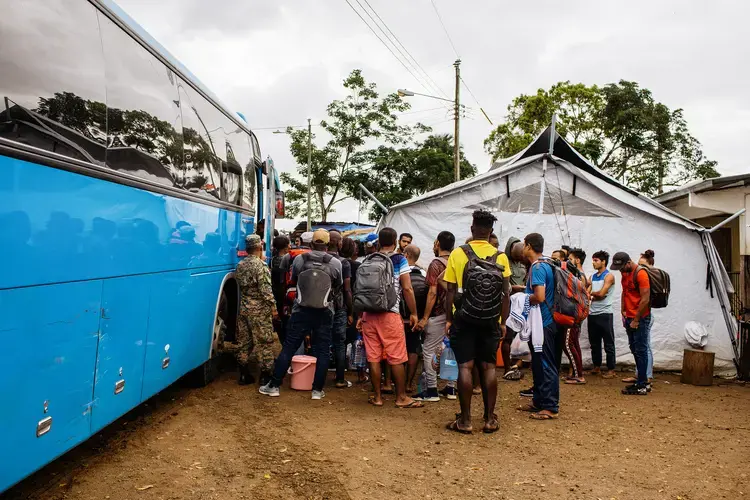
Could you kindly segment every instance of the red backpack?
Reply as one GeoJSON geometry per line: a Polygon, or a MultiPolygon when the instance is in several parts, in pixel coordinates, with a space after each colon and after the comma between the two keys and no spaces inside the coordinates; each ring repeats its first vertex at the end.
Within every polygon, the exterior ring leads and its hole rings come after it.
{"type": "Polygon", "coordinates": [[[555,323],[561,326],[568,327],[581,324],[589,315],[590,298],[585,282],[575,276],[566,268],[556,265],[550,259],[546,259],[542,262],[547,262],[553,270],[555,283],[554,302],[552,309],[553,319],[555,323]]]}

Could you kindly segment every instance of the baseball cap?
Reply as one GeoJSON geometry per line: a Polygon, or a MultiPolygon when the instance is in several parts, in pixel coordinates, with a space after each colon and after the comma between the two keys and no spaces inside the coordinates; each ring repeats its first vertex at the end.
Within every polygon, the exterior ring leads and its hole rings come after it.
{"type": "Polygon", "coordinates": [[[303,232],[300,236],[301,239],[303,243],[308,243],[312,242],[313,236],[313,232],[303,232]]]}
{"type": "Polygon", "coordinates": [[[329,232],[325,229],[318,229],[314,231],[312,239],[313,242],[316,243],[328,244],[330,240],[329,232]]]}
{"type": "Polygon", "coordinates": [[[616,252],[612,258],[612,262],[610,266],[610,270],[616,271],[617,270],[621,270],[623,266],[627,264],[631,260],[629,255],[625,252],[616,252]]]}
{"type": "Polygon", "coordinates": [[[378,241],[378,235],[374,233],[371,233],[366,236],[364,240],[365,244],[369,247],[372,247],[376,245],[378,241]]]}

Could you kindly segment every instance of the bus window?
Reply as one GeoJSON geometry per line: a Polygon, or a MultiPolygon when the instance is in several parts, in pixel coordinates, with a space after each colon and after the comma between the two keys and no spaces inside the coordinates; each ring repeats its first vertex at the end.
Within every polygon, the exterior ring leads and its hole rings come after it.
{"type": "Polygon", "coordinates": [[[254,165],[253,156],[247,133],[242,130],[242,133],[229,135],[227,139],[230,145],[233,155],[241,169],[242,173],[240,181],[240,204],[246,209],[254,213],[255,201],[255,183],[249,184],[245,179],[245,175],[248,170],[254,172],[254,165]]]}
{"type": "Polygon", "coordinates": [[[179,100],[182,113],[184,156],[186,170],[185,181],[185,186],[189,191],[208,195],[218,199],[220,187],[219,168],[219,161],[216,155],[216,149],[208,132],[198,109],[195,105],[199,100],[203,100],[202,96],[198,95],[185,83],[180,80],[178,84],[179,90],[179,100]]]}
{"type": "Polygon", "coordinates": [[[90,3],[51,0],[43,2],[4,2],[0,16],[0,33],[6,43],[0,53],[0,137],[91,163],[102,165],[105,159],[106,115],[104,69],[96,10],[90,3]]]}
{"type": "Polygon", "coordinates": [[[166,185],[181,187],[184,183],[184,172],[181,117],[175,75],[144,48],[106,17],[102,15],[101,29],[105,58],[106,72],[108,141],[107,165],[116,170],[125,172],[166,185]]]}
{"type": "Polygon", "coordinates": [[[232,204],[241,205],[241,188],[242,170],[234,155],[231,145],[227,140],[226,145],[226,152],[227,160],[222,163],[222,199],[232,204]]]}

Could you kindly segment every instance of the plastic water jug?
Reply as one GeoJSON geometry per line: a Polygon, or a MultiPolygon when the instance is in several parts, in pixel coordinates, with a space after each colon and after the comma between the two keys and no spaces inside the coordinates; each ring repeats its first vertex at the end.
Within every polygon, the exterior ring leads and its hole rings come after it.
{"type": "Polygon", "coordinates": [[[353,350],[354,352],[354,367],[358,369],[359,368],[364,368],[367,366],[367,362],[365,349],[364,342],[361,336],[359,335],[355,341],[353,350]]]}
{"type": "Polygon", "coordinates": [[[354,362],[354,353],[353,344],[348,344],[346,347],[346,353],[347,367],[350,371],[351,370],[355,369],[354,362]]]}
{"type": "Polygon", "coordinates": [[[456,381],[458,377],[458,364],[454,353],[447,340],[443,340],[446,344],[440,358],[440,378],[443,380],[452,381],[456,381]]]}

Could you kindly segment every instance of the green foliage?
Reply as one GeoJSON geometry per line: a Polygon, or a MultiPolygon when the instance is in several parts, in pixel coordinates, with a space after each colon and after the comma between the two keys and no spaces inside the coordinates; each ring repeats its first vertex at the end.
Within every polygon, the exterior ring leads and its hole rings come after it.
{"type": "MultiPolygon", "coordinates": [[[[421,194],[444,186],[454,181],[453,144],[452,135],[431,135],[424,141],[413,146],[406,146],[399,148],[382,146],[364,153],[362,166],[349,180],[351,193],[355,191],[360,182],[370,191],[386,206],[391,206],[421,194]]],[[[465,179],[477,174],[476,167],[468,162],[461,150],[460,155],[461,178],[465,179]]],[[[372,205],[370,212],[371,219],[376,220],[384,214],[379,207],[372,205]]]]}
{"type": "MultiPolygon", "coordinates": [[[[312,138],[312,214],[315,219],[326,220],[337,204],[356,193],[354,181],[367,166],[372,156],[367,146],[375,141],[392,145],[402,145],[407,143],[416,131],[425,130],[420,124],[413,127],[398,124],[396,113],[408,110],[411,106],[394,93],[381,97],[375,84],[366,81],[359,70],[353,70],[342,84],[349,94],[342,100],[335,100],[327,107],[327,118],[321,121],[320,125],[328,139],[325,145],[321,147],[315,144],[315,134],[312,138]]],[[[307,213],[307,188],[308,130],[294,130],[290,128],[286,131],[291,137],[291,152],[298,164],[296,176],[284,172],[280,179],[289,187],[286,192],[287,212],[293,218],[307,213]]]]}
{"type": "Polygon", "coordinates": [[[484,141],[485,149],[495,160],[513,155],[525,148],[551,121],[554,112],[558,115],[557,131],[569,140],[575,148],[600,168],[632,187],[646,194],[653,195],[662,192],[665,186],[675,186],[691,180],[718,176],[715,162],[704,158],[699,141],[690,134],[681,109],[673,110],[655,100],[650,90],[641,88],[637,83],[622,80],[602,87],[560,81],[548,90],[539,89],[535,95],[523,95],[516,97],[508,107],[508,117],[484,141]]]}

